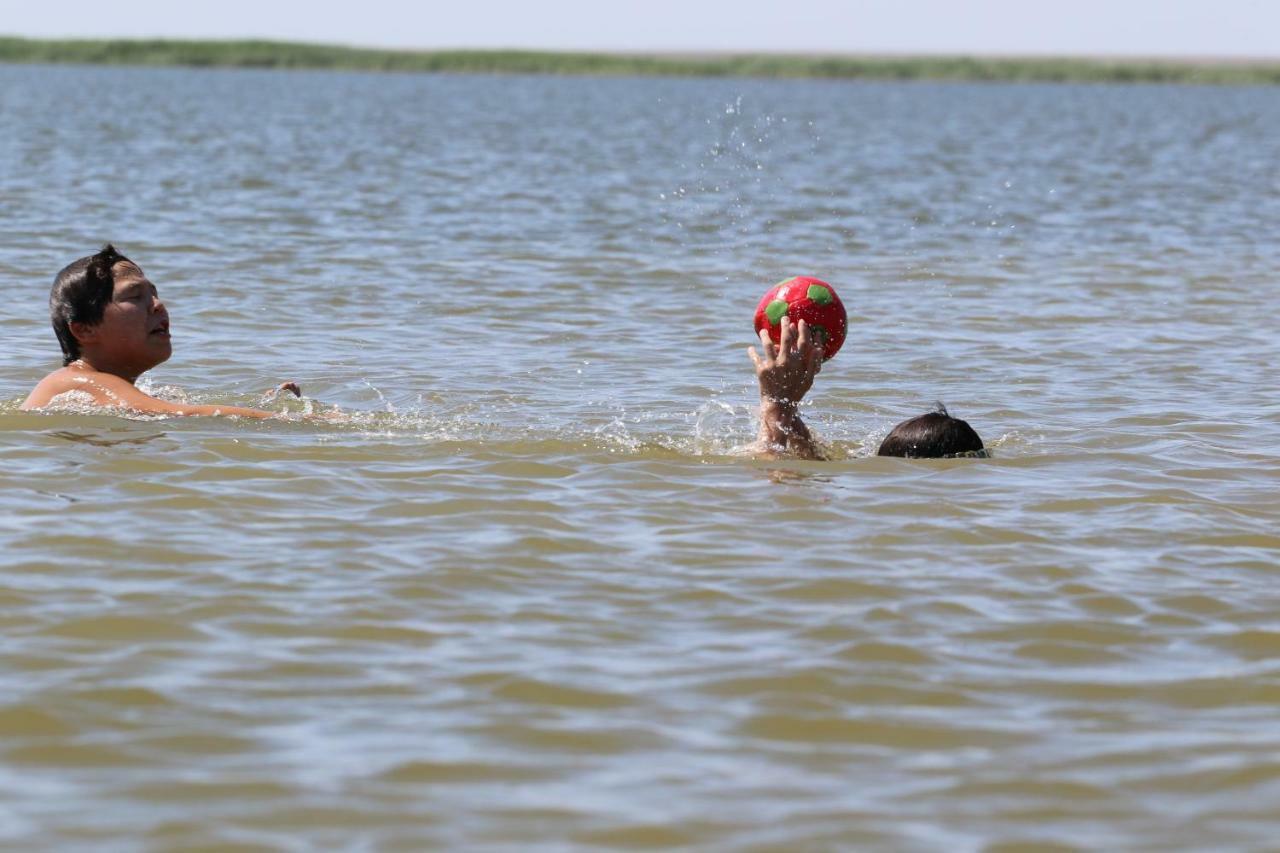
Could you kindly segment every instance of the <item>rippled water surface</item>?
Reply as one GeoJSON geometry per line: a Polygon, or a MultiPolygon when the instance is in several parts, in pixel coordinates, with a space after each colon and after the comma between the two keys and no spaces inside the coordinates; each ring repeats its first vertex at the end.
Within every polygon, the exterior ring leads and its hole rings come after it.
{"type": "Polygon", "coordinates": [[[0,460],[0,845],[17,849],[562,849],[568,847],[776,849],[1263,848],[1280,832],[1280,419],[1276,269],[1280,268],[1280,90],[594,79],[0,67],[0,460]],[[16,404],[59,359],[43,305],[54,271],[110,238],[156,281],[173,317],[175,357],[143,380],[157,394],[252,405],[275,381],[298,379],[309,399],[272,407],[351,412],[349,422],[125,419],[104,414],[24,414],[16,404]],[[733,453],[754,434],[749,314],[766,286],[796,273],[832,281],[851,310],[850,342],[820,376],[805,415],[832,448],[832,462],[761,461],[733,453]],[[902,461],[871,456],[889,427],[941,399],[995,450],[992,460],[902,461]]]}

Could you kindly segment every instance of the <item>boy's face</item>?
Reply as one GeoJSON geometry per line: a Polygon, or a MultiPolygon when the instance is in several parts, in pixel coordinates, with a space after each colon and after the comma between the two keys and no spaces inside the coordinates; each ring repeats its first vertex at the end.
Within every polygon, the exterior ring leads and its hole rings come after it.
{"type": "Polygon", "coordinates": [[[142,270],[132,263],[120,262],[113,267],[114,288],[111,301],[105,308],[102,320],[93,330],[97,349],[113,363],[131,366],[139,374],[167,360],[172,352],[167,310],[159,298],[155,287],[146,277],[142,270]]]}

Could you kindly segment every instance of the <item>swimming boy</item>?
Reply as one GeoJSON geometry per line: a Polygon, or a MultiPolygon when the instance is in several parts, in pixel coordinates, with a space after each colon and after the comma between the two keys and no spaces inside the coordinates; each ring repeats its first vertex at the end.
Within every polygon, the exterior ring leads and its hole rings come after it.
{"type": "MultiPolygon", "coordinates": [[[[60,395],[79,391],[96,405],[156,414],[179,415],[227,415],[254,418],[277,417],[275,413],[245,407],[177,404],[155,398],[135,388],[137,377],[167,360],[172,352],[168,313],[155,288],[140,268],[108,243],[99,253],[76,260],[57,274],[50,295],[50,316],[63,353],[63,367],[42,379],[21,406],[24,411],[43,408],[60,395]]],[[[278,389],[300,394],[296,384],[286,383],[278,389]]]]}
{"type": "MultiPolygon", "coordinates": [[[[760,331],[762,358],[753,347],[748,347],[748,353],[754,365],[760,389],[760,433],[753,451],[769,455],[790,455],[803,459],[820,460],[826,457],[799,415],[798,407],[821,368],[823,348],[813,340],[803,319],[795,328],[785,315],[781,321],[779,344],[773,344],[767,328],[760,331]]],[[[899,423],[880,445],[877,455],[920,458],[986,454],[980,437],[965,421],[951,417],[940,404],[938,410],[899,423]]]]}
{"type": "Polygon", "coordinates": [[[963,456],[987,456],[980,437],[967,422],[949,415],[945,407],[939,403],[936,410],[907,420],[897,425],[880,445],[877,455],[910,458],[937,458],[963,456]]]}

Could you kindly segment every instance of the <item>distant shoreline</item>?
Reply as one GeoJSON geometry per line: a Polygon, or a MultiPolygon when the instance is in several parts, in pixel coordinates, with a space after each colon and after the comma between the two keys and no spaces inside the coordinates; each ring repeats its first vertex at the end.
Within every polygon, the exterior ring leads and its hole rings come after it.
{"type": "Polygon", "coordinates": [[[494,73],[617,76],[657,76],[1044,82],[1178,83],[1216,85],[1280,85],[1280,60],[1070,57],[829,55],[809,56],[761,53],[608,53],[507,50],[448,50],[414,51],[255,40],[213,41],[177,40],[46,40],[0,37],[0,63],[29,64],[65,64],[334,70],[436,73],[494,73]]]}

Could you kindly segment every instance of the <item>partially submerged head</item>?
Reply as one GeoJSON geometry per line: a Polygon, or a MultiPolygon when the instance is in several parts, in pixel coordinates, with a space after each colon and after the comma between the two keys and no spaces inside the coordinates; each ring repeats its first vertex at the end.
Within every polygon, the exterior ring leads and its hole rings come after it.
{"type": "Polygon", "coordinates": [[[936,458],[968,455],[985,456],[986,452],[980,438],[967,422],[949,415],[945,407],[939,404],[937,410],[907,420],[897,425],[881,443],[877,455],[910,458],[936,458]]]}
{"type": "Polygon", "coordinates": [[[108,244],[96,254],[78,259],[61,270],[55,278],[49,300],[51,321],[62,350],[64,366],[79,359],[96,358],[95,367],[132,379],[168,359],[171,353],[168,315],[152,284],[138,266],[108,244]]]}

